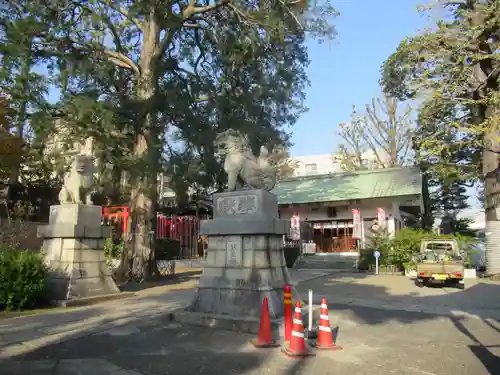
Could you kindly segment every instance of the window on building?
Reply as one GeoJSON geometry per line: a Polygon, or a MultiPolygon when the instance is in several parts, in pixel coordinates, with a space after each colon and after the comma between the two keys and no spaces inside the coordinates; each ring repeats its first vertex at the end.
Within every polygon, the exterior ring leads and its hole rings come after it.
{"type": "Polygon", "coordinates": [[[341,167],[340,165],[340,161],[338,160],[333,160],[332,167],[333,172],[337,172],[340,171],[341,167]]]}
{"type": "Polygon", "coordinates": [[[317,164],[313,163],[315,164],[306,164],[305,167],[305,173],[308,174],[313,174],[317,173],[317,164]]]}

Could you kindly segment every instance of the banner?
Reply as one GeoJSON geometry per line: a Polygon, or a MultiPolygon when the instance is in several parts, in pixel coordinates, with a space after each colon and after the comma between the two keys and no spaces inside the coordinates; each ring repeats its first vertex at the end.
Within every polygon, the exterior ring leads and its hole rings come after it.
{"type": "Polygon", "coordinates": [[[352,209],[353,219],[353,238],[357,239],[361,239],[362,237],[361,217],[359,209],[352,209]]]}
{"type": "Polygon", "coordinates": [[[382,208],[377,208],[377,219],[379,227],[385,227],[386,223],[386,217],[385,210],[382,208]]]}
{"type": "Polygon", "coordinates": [[[294,215],[291,217],[290,224],[290,236],[291,240],[296,241],[300,240],[300,216],[298,215],[294,215]]]}

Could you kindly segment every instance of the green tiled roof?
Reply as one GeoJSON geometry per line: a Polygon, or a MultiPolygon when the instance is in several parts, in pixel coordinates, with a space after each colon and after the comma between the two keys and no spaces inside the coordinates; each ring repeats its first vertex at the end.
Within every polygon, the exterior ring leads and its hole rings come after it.
{"type": "Polygon", "coordinates": [[[360,199],[389,197],[421,194],[422,178],[419,168],[410,167],[408,168],[398,168],[382,169],[348,172],[337,174],[314,175],[290,178],[279,182],[271,192],[277,195],[279,204],[287,204],[310,203],[351,200],[360,199]]]}

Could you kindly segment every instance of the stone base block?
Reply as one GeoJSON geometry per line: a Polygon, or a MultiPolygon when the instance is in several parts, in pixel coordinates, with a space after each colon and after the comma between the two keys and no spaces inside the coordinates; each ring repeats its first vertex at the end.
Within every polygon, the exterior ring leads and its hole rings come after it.
{"type": "Polygon", "coordinates": [[[277,196],[270,192],[263,190],[240,190],[238,191],[228,191],[214,194],[213,199],[214,207],[213,211],[214,219],[231,216],[232,217],[241,216],[247,218],[258,217],[256,218],[267,217],[278,217],[278,205],[277,196]]]}
{"type": "Polygon", "coordinates": [[[209,236],[230,235],[254,235],[275,234],[282,235],[288,233],[290,229],[290,221],[279,219],[277,199],[276,195],[264,190],[243,190],[214,194],[214,220],[203,220],[200,224],[200,234],[209,236]]]}
{"type": "Polygon", "coordinates": [[[261,291],[257,290],[238,289],[199,288],[195,294],[195,298],[187,311],[220,315],[242,318],[259,318],[261,313],[263,298],[268,297],[269,311],[271,318],[279,318],[283,316],[284,305],[283,302],[283,289],[261,291]]]}
{"type": "Polygon", "coordinates": [[[46,253],[46,262],[50,269],[49,277],[47,284],[51,299],[58,301],[75,298],[86,297],[90,297],[115,293],[120,292],[112,277],[111,272],[105,261],[104,253],[103,249],[75,249],[64,246],[65,241],[71,241],[67,239],[61,241],[62,246],[59,254],[51,253],[46,253]]]}
{"type": "Polygon", "coordinates": [[[277,234],[282,235],[290,232],[290,221],[271,217],[252,217],[248,218],[244,217],[236,217],[232,218],[227,217],[214,220],[202,220],[200,224],[200,234],[209,236],[230,235],[234,235],[277,234]]]}
{"type": "Polygon", "coordinates": [[[50,269],[49,278],[46,282],[50,300],[61,301],[76,298],[101,296],[120,292],[112,277],[111,272],[105,261],[104,248],[104,240],[109,233],[110,228],[100,226],[101,210],[100,206],[90,206],[70,204],[51,207],[50,225],[39,227],[39,234],[44,238],[42,249],[45,255],[45,260],[50,269]],[[67,218],[66,223],[62,218],[67,218]],[[84,224],[77,222],[81,220],[84,224]]]}
{"type": "Polygon", "coordinates": [[[50,207],[49,224],[53,225],[58,224],[68,225],[69,224],[95,227],[96,226],[100,226],[102,217],[102,207],[94,205],[74,204],[70,203],[70,204],[55,205],[50,207]]]}
{"type": "Polygon", "coordinates": [[[110,274],[106,275],[108,266],[103,262],[101,276],[93,277],[76,276],[76,274],[82,272],[85,274],[85,269],[72,269],[72,276],[68,276],[69,266],[65,271],[60,270],[50,271],[47,283],[47,289],[51,300],[60,301],[71,300],[77,298],[84,298],[108,295],[120,292],[110,274]]]}
{"type": "MultiPolygon", "coordinates": [[[[201,222],[200,233],[208,235],[208,243],[207,264],[204,268],[193,303],[187,308],[191,313],[200,314],[202,322],[211,321],[217,317],[216,321],[243,322],[239,325],[247,326],[249,321],[257,322],[257,329],[263,301],[267,296],[269,307],[269,312],[272,319],[282,318],[284,309],[283,296],[283,286],[292,284],[285,262],[283,235],[289,231],[289,221],[278,219],[278,210],[277,197],[272,193],[262,190],[244,190],[242,191],[226,192],[214,195],[214,219],[201,222]]],[[[294,298],[301,299],[296,294],[294,298]]],[[[220,324],[234,324],[225,322],[220,324]]]]}
{"type": "Polygon", "coordinates": [[[68,224],[59,224],[55,225],[49,224],[49,225],[38,226],[37,236],[44,238],[57,238],[80,239],[84,238],[89,239],[103,239],[108,237],[111,233],[111,227],[104,227],[99,224],[91,226],[68,224]]]}
{"type": "MultiPolygon", "coordinates": [[[[280,318],[283,314],[283,289],[285,285],[293,285],[285,261],[283,251],[283,241],[280,235],[240,235],[238,236],[215,236],[209,237],[209,246],[206,265],[203,270],[194,299],[188,311],[200,313],[223,315],[239,318],[258,318],[261,312],[261,308],[264,297],[268,298],[270,314],[271,318],[280,318]]],[[[294,291],[294,298],[300,300],[300,296],[294,291]]]]}
{"type": "MultiPolygon", "coordinates": [[[[196,313],[186,310],[174,313],[174,320],[182,324],[205,327],[220,330],[228,330],[240,333],[258,334],[260,323],[260,318],[236,317],[219,314],[196,313]]],[[[278,319],[271,319],[271,326],[273,338],[278,341],[282,341],[284,337],[284,321],[282,317],[278,319]]],[[[308,316],[308,311],[303,310],[303,320],[307,326],[308,316]]]]}

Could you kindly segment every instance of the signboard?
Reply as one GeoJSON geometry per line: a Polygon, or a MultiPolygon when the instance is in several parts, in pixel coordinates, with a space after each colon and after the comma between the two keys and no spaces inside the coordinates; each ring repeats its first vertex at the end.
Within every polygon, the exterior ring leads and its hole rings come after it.
{"type": "Polygon", "coordinates": [[[378,209],[377,207],[377,218],[378,224],[380,227],[384,227],[386,222],[386,214],[384,209],[379,207],[378,209]]]}
{"type": "Polygon", "coordinates": [[[234,267],[241,267],[243,260],[242,241],[241,237],[237,236],[231,236],[226,238],[226,265],[234,267]]]}
{"type": "Polygon", "coordinates": [[[373,253],[373,254],[375,258],[375,263],[376,269],[375,271],[378,276],[379,272],[379,262],[380,252],[377,250],[376,249],[373,253]]]}
{"type": "Polygon", "coordinates": [[[352,209],[353,219],[353,238],[357,239],[361,239],[362,235],[362,231],[360,210],[358,209],[352,209]]]}

